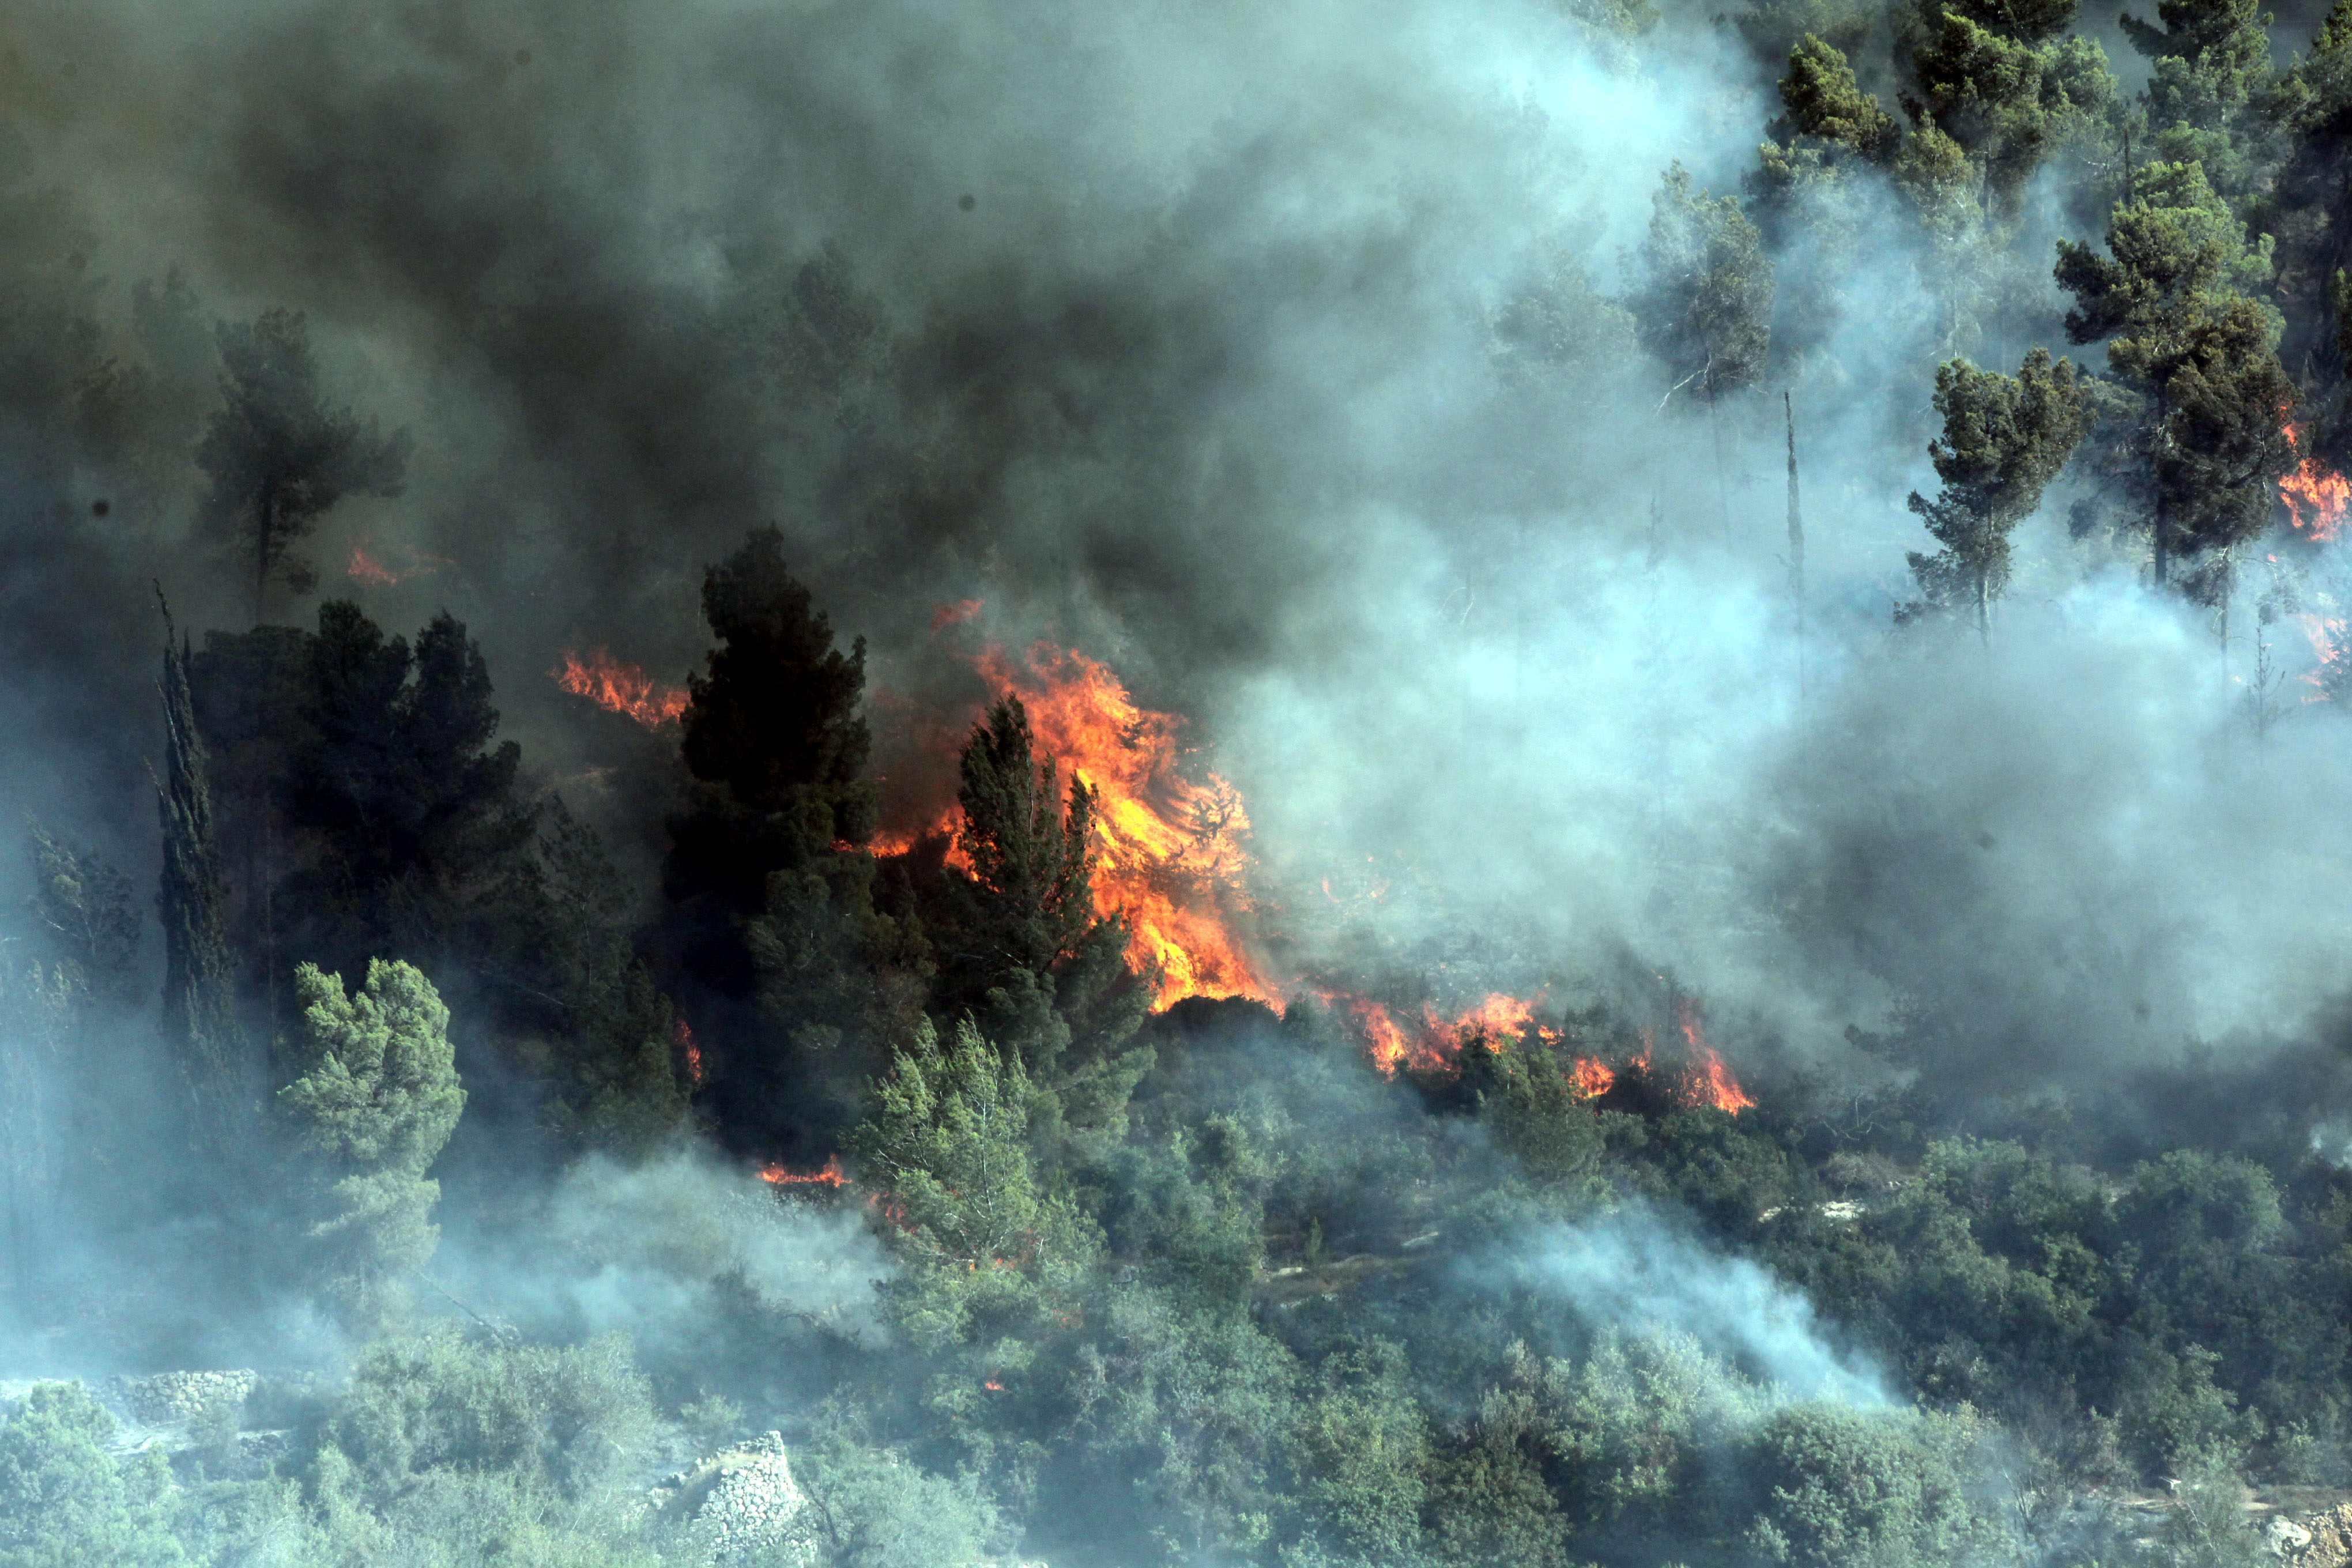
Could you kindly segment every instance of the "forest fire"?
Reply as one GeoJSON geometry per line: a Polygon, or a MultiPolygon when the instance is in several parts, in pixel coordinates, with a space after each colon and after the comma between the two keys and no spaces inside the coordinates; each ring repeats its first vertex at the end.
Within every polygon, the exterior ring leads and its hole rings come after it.
{"type": "Polygon", "coordinates": [[[2352,482],[2315,456],[2301,456],[2300,437],[2306,426],[2290,423],[2284,429],[2290,447],[2296,450],[2300,460],[2295,470],[2279,480],[2280,496],[2289,510],[2292,527],[2315,542],[2329,542],[2336,538],[2343,526],[2348,506],[2352,506],[2352,482]]]}
{"type": "Polygon", "coordinates": [[[1125,917],[1130,927],[1132,958],[1158,972],[1154,1012],[1191,996],[1277,998],[1243,948],[1234,920],[1243,906],[1248,820],[1240,795],[1213,773],[1198,784],[1180,773],[1181,717],[1139,708],[1109,668],[1077,652],[1039,642],[1016,664],[1000,646],[984,648],[973,662],[994,690],[1019,695],[1028,711],[1039,748],[1097,792],[1097,860],[1093,887],[1098,912],[1125,917]]]}
{"type": "MultiPolygon", "coordinates": [[[[1495,992],[1449,1019],[1424,1004],[1420,1020],[1409,1027],[1380,1003],[1344,992],[1320,992],[1325,1002],[1347,1013],[1363,1037],[1374,1064],[1388,1077],[1400,1071],[1437,1072],[1454,1068],[1464,1045],[1475,1039],[1493,1050],[1496,1041],[1532,1039],[1557,1053],[1565,1039],[1561,1030],[1535,1023],[1535,1011],[1544,998],[1523,999],[1495,992]]],[[[1734,1115],[1755,1104],[1721,1057],[1706,1041],[1696,1005],[1686,998],[1675,1003],[1676,1022],[1685,1043],[1685,1064],[1668,1074],[1659,1073],[1652,1032],[1643,1032],[1641,1051],[1625,1068],[1643,1079],[1664,1083],[1673,1100],[1690,1106],[1710,1106],[1734,1115]]],[[[1620,1070],[1591,1057],[1572,1056],[1561,1071],[1579,1099],[1593,1100],[1608,1094],[1619,1083],[1620,1070]]]]}
{"type": "Polygon", "coordinates": [[[1689,1054],[1682,1085],[1685,1098],[1694,1105],[1708,1105],[1734,1115],[1756,1103],[1743,1089],[1721,1058],[1706,1041],[1695,1003],[1686,997],[1676,1002],[1677,1021],[1689,1054]]]}
{"type": "Polygon", "coordinates": [[[794,1173],[778,1162],[766,1164],[760,1169],[761,1178],[773,1186],[822,1185],[835,1188],[845,1187],[850,1180],[841,1167],[839,1155],[829,1156],[824,1165],[814,1172],[794,1173]]]}
{"type": "Polygon", "coordinates": [[[641,668],[619,661],[600,647],[584,656],[569,649],[562,653],[561,666],[551,673],[565,691],[587,698],[611,711],[624,714],[650,729],[678,721],[689,702],[689,693],[683,688],[665,685],[647,676],[641,668]]]}
{"type": "MultiPolygon", "coordinates": [[[[1016,659],[992,644],[972,658],[974,667],[998,695],[1018,695],[1028,714],[1038,752],[1096,791],[1094,900],[1098,915],[1123,917],[1130,926],[1130,960],[1157,975],[1151,1007],[1158,1013],[1188,997],[1244,997],[1278,1005],[1278,994],[1248,955],[1236,927],[1245,899],[1247,816],[1239,793],[1214,773],[1197,783],[1181,773],[1182,718],[1138,707],[1109,668],[1077,652],[1040,641],[1016,659]]],[[[877,855],[905,853],[917,835],[892,835],[874,840],[877,855]]],[[[929,831],[952,835],[961,813],[950,807],[929,831]]],[[[960,847],[950,845],[948,865],[969,868],[960,847]]]]}
{"type": "Polygon", "coordinates": [[[671,1042],[680,1072],[689,1089],[698,1089],[705,1079],[706,1070],[700,1048],[687,1021],[683,1017],[675,1020],[671,1042]]]}

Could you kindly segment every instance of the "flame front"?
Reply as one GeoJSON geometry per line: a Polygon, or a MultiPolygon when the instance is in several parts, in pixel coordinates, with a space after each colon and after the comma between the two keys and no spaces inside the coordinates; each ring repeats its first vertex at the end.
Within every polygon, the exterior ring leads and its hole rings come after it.
{"type": "Polygon", "coordinates": [[[837,1154],[829,1157],[824,1167],[813,1172],[794,1173],[778,1162],[763,1165],[759,1173],[762,1180],[775,1185],[819,1184],[837,1188],[847,1186],[849,1179],[842,1169],[837,1154]]]}
{"type": "Polygon", "coordinates": [[[1690,1055],[1684,1077],[1685,1096],[1694,1104],[1707,1105],[1734,1115],[1756,1103],[1741,1088],[1725,1062],[1706,1039],[1696,1004],[1686,997],[1677,1002],[1677,1018],[1690,1055]]]}
{"type": "Polygon", "coordinates": [[[2284,427],[2290,447],[2297,451],[2300,460],[2295,470],[2279,480],[2281,497],[2289,510],[2292,526],[2315,542],[2328,542],[2337,538],[2352,500],[2352,482],[2315,456],[2300,457],[2300,438],[2306,426],[2290,423],[2284,427]]]}
{"type": "Polygon", "coordinates": [[[625,715],[651,729],[680,720],[691,698],[684,688],[664,685],[648,677],[641,668],[617,660],[601,647],[583,656],[568,649],[562,654],[562,665],[551,673],[564,690],[591,700],[608,710],[625,715]]]}
{"type": "MultiPolygon", "coordinates": [[[[1454,1069],[1465,1045],[1475,1040],[1493,1049],[1496,1041],[1534,1039],[1558,1055],[1566,1039],[1561,1030],[1537,1024],[1535,1015],[1544,997],[1523,999],[1495,992],[1449,1019],[1426,1004],[1415,1026],[1402,1026],[1387,1007],[1370,999],[1339,991],[1322,991],[1323,1001],[1347,1013],[1362,1036],[1373,1062],[1384,1075],[1393,1076],[1401,1069],[1432,1073],[1454,1069]]],[[[1691,1106],[1710,1106],[1734,1115],[1756,1103],[1706,1038],[1696,1004],[1687,998],[1677,1001],[1675,1014],[1687,1050],[1685,1064],[1672,1079],[1672,1098],[1691,1106]]],[[[1579,1099],[1599,1099],[1616,1085],[1618,1070],[1595,1058],[1575,1055],[1561,1066],[1562,1076],[1579,1099]]],[[[1627,1068],[1647,1078],[1657,1074],[1653,1032],[1643,1030],[1640,1049],[1627,1068]]]]}

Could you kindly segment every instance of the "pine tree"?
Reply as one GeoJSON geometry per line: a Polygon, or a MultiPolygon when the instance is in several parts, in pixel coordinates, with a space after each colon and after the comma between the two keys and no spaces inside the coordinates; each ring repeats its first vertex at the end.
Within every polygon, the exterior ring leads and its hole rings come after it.
{"type": "Polygon", "coordinates": [[[1913,491],[1907,503],[1943,548],[1936,556],[1911,553],[1908,559],[1929,605],[1970,605],[1980,636],[1989,636],[1990,604],[2003,593],[2010,574],[2010,534],[2039,506],[2043,489],[2063,466],[2086,430],[2087,394],[2073,365],[2038,348],[2030,354],[2014,378],[1954,359],[1939,369],[1933,405],[1945,422],[1942,435],[1929,445],[1929,456],[1944,486],[1933,502],[1913,491]]]}
{"type": "Polygon", "coordinates": [[[952,1015],[971,1012],[991,1038],[1021,1057],[1040,1097],[1038,1136],[1047,1142],[1068,1137],[1098,1150],[1123,1133],[1128,1098],[1153,1058],[1150,1047],[1133,1043],[1150,997],[1128,967],[1129,930],[1121,919],[1097,917],[1092,889],[1094,794],[1077,776],[1062,791],[1055,760],[1037,757],[1027,713],[1016,695],[995,703],[968,739],[960,759],[961,818],[956,840],[970,868],[941,944],[952,952],[934,1007],[952,1015]]]}
{"type": "Polygon", "coordinates": [[[249,324],[219,323],[215,333],[224,370],[219,382],[224,406],[213,416],[194,457],[212,483],[203,507],[207,522],[219,531],[236,534],[251,552],[256,624],[262,620],[268,586],[274,576],[286,577],[305,592],[313,575],[287,553],[346,494],[397,495],[412,445],[404,431],[387,437],[349,408],[331,409],[324,404],[304,316],[272,309],[249,324]]]}
{"type": "Polygon", "coordinates": [[[309,1159],[307,1260],[310,1281],[359,1324],[376,1323],[398,1305],[404,1281],[429,1262],[439,1235],[431,1218],[440,1184],[425,1175],[457,1125],[466,1101],[446,1034],[448,1012],[425,975],[408,963],[371,960],[364,988],[348,995],[341,979],[307,963],[298,967],[294,983],[304,1009],[296,1079],[277,1094],[277,1109],[296,1146],[309,1159]]]}
{"type": "Polygon", "coordinates": [[[1696,186],[1678,162],[1670,168],[1654,197],[1652,221],[1640,258],[1645,281],[1631,302],[1645,347],[1663,363],[1679,390],[1707,405],[1755,384],[1762,372],[1769,340],[1774,286],[1772,262],[1762,252],[1759,232],[1732,197],[1714,199],[1696,186]]]}
{"type": "Polygon", "coordinates": [[[1079,940],[1096,921],[1091,890],[1093,793],[1074,775],[1066,800],[1057,788],[1057,764],[1053,758],[1036,759],[1027,713],[1017,695],[996,702],[966,742],[960,760],[962,817],[956,841],[970,867],[981,916],[975,923],[991,967],[1043,973],[1076,952],[1079,940]]]}
{"type": "Polygon", "coordinates": [[[196,1145],[226,1162],[248,1148],[257,1082],[233,1007],[235,972],[225,920],[226,880],[215,840],[205,743],[196,725],[189,679],[190,650],[184,640],[173,647],[167,621],[163,690],[167,765],[157,788],[163,838],[163,868],[157,901],[166,955],[163,1032],[186,1089],[196,1145]]]}
{"type": "Polygon", "coordinates": [[[499,947],[499,928],[511,921],[518,878],[525,877],[541,810],[519,791],[520,752],[516,742],[494,742],[499,721],[486,662],[465,626],[444,612],[419,632],[415,645],[385,635],[350,601],[323,605],[310,650],[303,741],[277,792],[289,826],[318,847],[316,861],[285,879],[278,893],[286,941],[301,958],[353,968],[372,951],[398,950],[427,963],[478,963],[499,947]]]}
{"type": "Polygon", "coordinates": [[[2077,344],[2109,339],[2108,363],[2120,383],[2140,400],[2137,434],[2115,437],[2147,454],[2150,471],[2149,515],[2138,521],[2150,533],[2155,583],[2168,583],[2174,558],[2216,552],[2219,576],[2191,582],[2200,598],[2226,600],[2229,552],[2261,532],[2274,504],[2277,480],[2294,462],[2283,426],[2297,395],[2276,358],[2280,318],[2244,291],[2271,276],[2272,242],[2248,245],[2245,226],[2215,194],[2200,165],[2154,163],[2138,172],[2134,195],[2114,207],[2105,258],[2085,246],[2061,240],[2055,278],[2077,300],[2066,320],[2068,337],[2077,344]]]}
{"type": "Polygon", "coordinates": [[[874,910],[875,865],[864,848],[875,830],[876,789],[862,776],[872,742],[861,708],[866,668],[863,640],[844,654],[811,594],[785,567],[781,532],[767,527],[705,574],[704,616],[719,642],[704,672],[691,676],[681,752],[691,777],[687,811],[670,819],[671,847],[664,868],[666,965],[713,1068],[709,1097],[730,1142],[792,1159],[820,1158],[856,1116],[857,1086],[878,1067],[878,1013],[890,1011],[886,975],[902,961],[922,968],[919,933],[874,910]]]}

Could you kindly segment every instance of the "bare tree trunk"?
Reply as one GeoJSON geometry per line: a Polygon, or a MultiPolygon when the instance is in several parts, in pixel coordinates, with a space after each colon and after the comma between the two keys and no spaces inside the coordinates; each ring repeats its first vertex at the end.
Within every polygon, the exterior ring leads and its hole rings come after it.
{"type": "Polygon", "coordinates": [[[1806,699],[1806,616],[1805,542],[1801,516],[1799,479],[1793,426],[1793,405],[1790,392],[1783,390],[1787,447],[1788,572],[1795,617],[1795,636],[1800,708],[1806,699]]]}

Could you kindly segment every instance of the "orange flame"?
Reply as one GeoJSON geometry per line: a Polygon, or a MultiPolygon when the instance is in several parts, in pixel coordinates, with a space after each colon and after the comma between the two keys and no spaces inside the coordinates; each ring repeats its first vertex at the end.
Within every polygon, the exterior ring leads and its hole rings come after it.
{"type": "Polygon", "coordinates": [[[551,673],[565,691],[591,699],[604,708],[625,715],[652,729],[679,720],[690,700],[686,689],[664,685],[647,677],[641,668],[618,661],[601,647],[583,657],[568,648],[562,656],[562,666],[551,673]]]}
{"type": "Polygon", "coordinates": [[[1597,1099],[1608,1092],[1614,1084],[1615,1073],[1604,1064],[1593,1058],[1580,1058],[1575,1059],[1569,1069],[1570,1082],[1578,1095],[1585,1099],[1597,1099]]]}
{"type": "Polygon", "coordinates": [[[829,1157],[825,1164],[816,1172],[793,1173],[779,1162],[763,1165],[759,1173],[762,1180],[775,1185],[820,1184],[838,1188],[847,1185],[849,1179],[842,1169],[837,1154],[829,1157]]]}
{"type": "Polygon", "coordinates": [[[1465,1041],[1479,1039],[1491,1049],[1496,1040],[1522,1038],[1532,1030],[1538,1039],[1556,1045],[1561,1037],[1558,1030],[1535,1025],[1534,1013],[1544,998],[1523,999],[1491,992],[1481,1001],[1449,1019],[1424,1003],[1420,1021],[1409,1027],[1400,1023],[1388,1008],[1373,1000],[1344,992],[1320,991],[1322,1000],[1347,1012],[1364,1037],[1373,1062],[1384,1075],[1393,1076],[1401,1068],[1427,1072],[1452,1067],[1465,1041]]]}
{"type": "Polygon", "coordinates": [[[396,584],[401,579],[400,575],[391,571],[369,554],[362,545],[355,543],[352,549],[346,574],[352,580],[365,586],[381,587],[396,584]]]}
{"type": "Polygon", "coordinates": [[[673,1048],[677,1052],[689,1089],[699,1088],[704,1080],[705,1069],[699,1047],[686,1019],[678,1018],[675,1023],[672,1038],[673,1048]]]}
{"type": "Polygon", "coordinates": [[[984,599],[967,599],[934,605],[929,629],[934,635],[949,626],[969,621],[978,616],[984,608],[984,599]]]}
{"type": "Polygon", "coordinates": [[[1738,1083],[1726,1063],[1706,1040],[1695,1002],[1685,998],[1677,1001],[1677,1020],[1689,1050],[1689,1064],[1683,1077],[1683,1089],[1692,1104],[1707,1105],[1734,1115],[1757,1103],[1738,1083]]]}
{"type": "MultiPolygon", "coordinates": [[[[2279,480],[2280,494],[2289,511],[2292,526],[2317,542],[2336,539],[2352,501],[2352,483],[2315,456],[2301,457],[2297,468],[2279,480]]],[[[2289,446],[2300,454],[2300,436],[2306,426],[2290,423],[2284,427],[2289,446]]]]}
{"type": "MultiPolygon", "coordinates": [[[[1158,973],[1150,1010],[1161,1013],[1186,997],[1245,997],[1275,1005],[1279,997],[1249,955],[1237,926],[1246,905],[1248,817],[1238,792],[1213,773],[1198,783],[1181,773],[1182,718],[1138,707],[1109,668],[1077,652],[1040,641],[1016,662],[999,646],[984,647],[971,662],[998,695],[1019,695],[1028,713],[1038,752],[1096,791],[1094,900],[1099,917],[1123,916],[1130,928],[1129,960],[1139,970],[1158,973]]],[[[917,835],[877,838],[877,855],[904,854],[917,835]]],[[[953,833],[961,813],[951,806],[929,830],[953,833]]],[[[960,843],[951,842],[946,863],[962,870],[971,864],[960,843]]]]}

